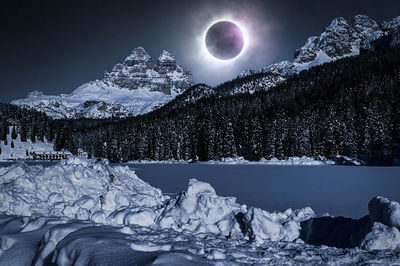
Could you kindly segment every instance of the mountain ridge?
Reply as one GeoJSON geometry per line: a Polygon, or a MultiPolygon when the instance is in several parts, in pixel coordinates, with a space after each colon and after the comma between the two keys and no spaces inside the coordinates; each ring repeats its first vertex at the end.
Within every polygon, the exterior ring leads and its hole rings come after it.
{"type": "Polygon", "coordinates": [[[392,46],[400,43],[400,16],[379,24],[366,15],[356,15],[350,23],[342,17],[334,18],[320,35],[309,37],[301,48],[295,51],[293,60],[287,60],[272,64],[259,70],[248,69],[240,73],[235,79],[223,83],[215,87],[211,87],[205,84],[199,84],[191,87],[191,74],[178,64],[172,54],[163,50],[155,64],[144,48],[140,47],[134,49],[123,62],[115,65],[110,72],[106,71],[102,80],[96,80],[82,85],[69,95],[47,96],[37,91],[30,94],[28,99],[15,100],[11,103],[21,106],[28,107],[45,112],[53,118],[107,118],[116,117],[121,118],[144,114],[165,105],[172,106],[179,106],[212,96],[221,97],[238,94],[251,93],[262,90],[267,90],[285,82],[288,78],[312,67],[343,58],[358,55],[365,50],[379,49],[386,45],[392,46]],[[256,78],[246,79],[250,76],[256,78]]]}
{"type": "Polygon", "coordinates": [[[183,68],[169,52],[163,50],[158,59],[156,64],[154,64],[152,58],[141,46],[133,50],[122,62],[115,65],[110,72],[105,71],[103,79],[88,82],[78,87],[71,94],[51,95],[45,95],[39,91],[34,91],[28,94],[28,98],[16,100],[10,103],[20,106],[33,108],[46,113],[53,118],[59,119],[90,118],[98,118],[123,117],[132,116],[148,112],[158,107],[171,100],[177,95],[181,93],[192,84],[192,80],[191,73],[183,68]]]}
{"type": "Polygon", "coordinates": [[[339,59],[344,57],[357,55],[363,50],[369,50],[374,49],[373,42],[382,37],[392,34],[396,34],[400,25],[400,16],[395,17],[390,21],[383,21],[380,26],[376,21],[372,20],[369,16],[358,14],[353,19],[350,25],[346,19],[341,17],[335,18],[332,21],[319,36],[315,36],[309,37],[303,46],[295,51],[293,61],[287,60],[272,64],[257,71],[252,69],[249,69],[241,72],[237,77],[243,77],[249,74],[261,72],[277,74],[283,76],[288,76],[314,66],[339,59]]]}

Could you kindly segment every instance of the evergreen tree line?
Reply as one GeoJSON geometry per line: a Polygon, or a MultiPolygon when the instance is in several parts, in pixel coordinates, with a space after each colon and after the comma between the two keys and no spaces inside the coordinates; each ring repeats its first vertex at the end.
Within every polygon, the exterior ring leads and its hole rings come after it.
{"type": "MultiPolygon", "coordinates": [[[[344,59],[312,68],[291,77],[284,83],[266,91],[258,90],[252,94],[248,93],[223,97],[211,95],[193,103],[175,105],[169,104],[151,113],[136,117],[118,120],[67,120],[55,122],[55,149],[67,148],[72,151],[82,148],[94,156],[107,158],[113,161],[144,160],[216,160],[226,157],[242,156],[247,159],[256,161],[262,158],[274,158],[283,159],[293,156],[325,157],[330,158],[340,154],[363,160],[371,164],[400,164],[400,49],[394,48],[372,52],[365,52],[359,56],[344,59]]],[[[243,78],[222,85],[215,90],[221,90],[223,86],[238,86],[243,78]]],[[[251,84],[251,79],[259,80],[262,74],[245,77],[246,85],[251,84]]]]}
{"type": "Polygon", "coordinates": [[[54,121],[45,114],[31,109],[23,108],[13,105],[0,103],[0,141],[4,141],[4,144],[8,145],[7,140],[7,135],[11,134],[11,137],[14,141],[20,134],[21,141],[26,142],[29,140],[33,142],[40,141],[44,141],[45,137],[50,142],[55,139],[54,121]],[[11,132],[10,131],[11,126],[11,132]]]}

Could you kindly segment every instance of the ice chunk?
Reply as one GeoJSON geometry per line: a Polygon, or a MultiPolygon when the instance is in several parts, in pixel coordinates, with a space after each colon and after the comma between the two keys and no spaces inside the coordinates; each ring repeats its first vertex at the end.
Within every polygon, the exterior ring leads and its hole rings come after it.
{"type": "Polygon", "coordinates": [[[391,227],[378,222],[375,222],[372,228],[372,231],[365,236],[361,243],[361,248],[368,250],[380,250],[389,249],[393,250],[399,248],[400,248],[400,234],[399,230],[395,227],[391,227]]]}
{"type": "Polygon", "coordinates": [[[249,239],[258,243],[262,243],[267,240],[270,241],[293,241],[299,237],[300,233],[300,222],[308,219],[316,215],[310,207],[305,208],[293,211],[289,209],[284,212],[276,212],[272,213],[256,208],[250,208],[248,212],[244,215],[245,233],[249,238],[249,239]]]}
{"type": "Polygon", "coordinates": [[[171,200],[167,205],[162,215],[159,219],[158,223],[161,228],[171,228],[180,231],[187,230],[195,232],[199,232],[221,234],[226,236],[230,235],[232,231],[239,230],[235,217],[236,213],[245,211],[247,207],[239,205],[234,197],[223,197],[216,195],[215,191],[210,184],[192,179],[189,182],[188,189],[177,197],[171,200]]]}

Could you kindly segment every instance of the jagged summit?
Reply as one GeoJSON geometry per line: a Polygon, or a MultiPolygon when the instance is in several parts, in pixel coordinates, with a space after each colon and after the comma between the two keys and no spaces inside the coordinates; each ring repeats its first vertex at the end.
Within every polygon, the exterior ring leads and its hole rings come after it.
{"type": "Polygon", "coordinates": [[[116,64],[110,73],[106,72],[103,79],[107,82],[116,84],[121,87],[133,90],[140,88],[146,88],[151,91],[158,91],[168,95],[182,92],[191,85],[191,76],[190,72],[184,70],[182,66],[179,65],[173,55],[164,50],[159,57],[156,65],[153,64],[153,60],[143,47],[139,47],[134,49],[130,55],[124,60],[123,64],[116,64]]]}
{"type": "Polygon", "coordinates": [[[400,27],[400,16],[398,16],[396,17],[390,21],[384,21],[381,26],[381,28],[385,31],[389,31],[397,29],[400,27]]]}
{"type": "Polygon", "coordinates": [[[176,62],[176,60],[174,56],[172,54],[165,50],[163,50],[158,59],[158,63],[169,62],[176,62]]]}
{"type": "Polygon", "coordinates": [[[135,65],[152,63],[152,59],[151,57],[146,51],[143,47],[138,47],[134,49],[129,56],[125,58],[124,63],[126,65],[131,66],[135,65]]]}
{"type": "Polygon", "coordinates": [[[360,39],[360,48],[365,49],[371,49],[371,43],[375,40],[380,38],[383,36],[383,32],[380,28],[377,22],[376,22],[370,18],[366,15],[356,15],[353,20],[353,24],[352,25],[353,27],[357,33],[360,39]]]}
{"type": "MultiPolygon", "coordinates": [[[[350,24],[346,19],[341,17],[335,18],[332,21],[319,36],[313,36],[308,38],[304,45],[295,52],[293,60],[282,61],[271,65],[264,68],[258,72],[270,73],[284,77],[297,73],[305,69],[328,62],[336,60],[344,57],[357,55],[363,50],[374,49],[378,45],[383,45],[378,40],[386,37],[391,42],[390,46],[400,43],[399,31],[400,23],[400,15],[389,22],[384,22],[380,25],[375,21],[366,15],[359,14],[355,16],[350,24]]],[[[255,72],[245,70],[238,75],[238,77],[243,77],[255,72]]]]}
{"type": "Polygon", "coordinates": [[[71,94],[56,96],[50,96],[35,92],[29,95],[28,99],[17,100],[12,102],[14,104],[31,107],[44,112],[55,118],[78,118],[82,117],[91,118],[122,117],[146,113],[170,100],[187,89],[192,83],[191,73],[183,68],[170,53],[163,50],[155,65],[153,60],[143,47],[136,47],[121,63],[117,63],[110,72],[105,72],[103,79],[94,81],[84,84],[76,89],[71,94]]]}
{"type": "Polygon", "coordinates": [[[362,35],[363,36],[367,36],[375,32],[376,31],[381,31],[379,26],[377,22],[371,19],[369,16],[360,14],[356,15],[353,19],[353,24],[352,22],[353,27],[357,33],[362,35]]]}
{"type": "Polygon", "coordinates": [[[358,45],[358,36],[356,32],[347,22],[344,18],[339,17],[334,19],[331,23],[319,37],[315,36],[308,39],[306,43],[303,47],[296,51],[295,56],[294,63],[308,63],[316,59],[319,54],[323,53],[332,58],[343,56],[343,55],[355,53],[354,47],[358,45]]]}

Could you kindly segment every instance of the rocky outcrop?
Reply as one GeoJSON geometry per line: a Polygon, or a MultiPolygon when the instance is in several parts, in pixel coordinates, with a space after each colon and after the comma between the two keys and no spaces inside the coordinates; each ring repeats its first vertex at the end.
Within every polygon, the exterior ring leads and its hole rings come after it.
{"type": "Polygon", "coordinates": [[[104,81],[116,84],[121,87],[130,89],[147,88],[151,91],[158,91],[171,96],[172,92],[180,93],[191,85],[191,73],[183,69],[183,67],[179,65],[174,57],[168,52],[164,50],[158,59],[155,66],[152,59],[142,47],[138,47],[121,63],[115,65],[110,73],[105,72],[104,81]]]}
{"type": "Polygon", "coordinates": [[[355,30],[350,26],[344,18],[335,18],[322,34],[318,37],[314,36],[309,38],[306,43],[303,47],[296,51],[295,56],[294,62],[299,64],[304,63],[308,63],[316,59],[319,53],[324,53],[328,56],[332,58],[339,57],[349,54],[355,53],[360,41],[359,36],[355,30]]]}
{"type": "Polygon", "coordinates": [[[367,16],[365,15],[358,15],[354,17],[353,22],[353,27],[355,30],[360,40],[360,48],[363,49],[372,49],[371,44],[374,41],[382,37],[383,36],[383,32],[378,24],[373,20],[367,16]]]}
{"type": "Polygon", "coordinates": [[[371,223],[378,222],[390,226],[396,227],[400,230],[400,205],[398,202],[392,201],[382,197],[375,197],[369,202],[368,207],[369,213],[370,215],[371,223]]]}

